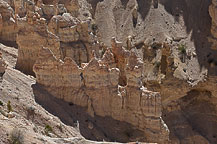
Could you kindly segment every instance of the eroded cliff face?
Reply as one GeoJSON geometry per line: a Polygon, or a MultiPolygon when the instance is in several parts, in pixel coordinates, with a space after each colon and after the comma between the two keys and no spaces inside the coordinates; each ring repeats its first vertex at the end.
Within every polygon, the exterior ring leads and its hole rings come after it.
{"type": "Polygon", "coordinates": [[[216,8],[217,2],[214,0],[212,0],[212,3],[209,7],[209,13],[212,19],[212,24],[211,31],[213,38],[212,36],[211,40],[213,43],[212,49],[213,48],[215,51],[216,49],[216,42],[217,32],[216,34],[217,20],[216,22],[217,19],[216,10],[217,12],[216,8]]]}
{"type": "Polygon", "coordinates": [[[216,88],[217,71],[216,58],[216,1],[194,0],[189,1],[169,0],[144,0],[61,0],[57,1],[45,0],[26,1],[18,0],[14,2],[0,1],[0,41],[15,41],[18,45],[18,58],[16,68],[28,74],[35,75],[38,84],[55,97],[76,105],[84,107],[91,117],[102,116],[125,122],[144,132],[145,142],[152,142],[167,143],[169,138],[174,143],[216,143],[216,133],[217,125],[215,120],[217,95],[216,88]],[[203,105],[207,105],[207,109],[203,109],[203,105]]]}
{"type": "Polygon", "coordinates": [[[14,11],[10,5],[6,2],[2,0],[0,2],[0,41],[7,44],[11,45],[15,45],[16,43],[16,39],[17,29],[15,20],[14,11]]]}
{"type": "Polygon", "coordinates": [[[19,47],[18,50],[18,58],[16,66],[16,68],[26,73],[31,74],[35,74],[32,72],[32,68],[38,56],[39,49],[43,47],[44,46],[46,46],[53,50],[53,54],[54,53],[56,57],[60,57],[60,54],[59,49],[60,45],[59,38],[53,34],[48,31],[47,31],[45,19],[41,18],[36,18],[38,17],[34,13],[30,13],[29,16],[26,17],[18,20],[18,24],[19,30],[16,41],[19,47]]]}
{"type": "MultiPolygon", "coordinates": [[[[46,5],[47,3],[46,1],[44,5],[40,0],[35,3],[30,1],[24,3],[26,7],[26,16],[21,18],[17,12],[17,24],[18,30],[17,37],[16,41],[19,47],[19,55],[16,67],[20,70],[26,73],[34,75],[32,68],[38,56],[39,48],[46,47],[52,50],[55,56],[64,60],[65,57],[70,57],[75,60],[78,65],[84,62],[88,62],[92,56],[93,49],[98,56],[99,52],[100,45],[95,40],[93,35],[90,34],[92,30],[92,23],[91,19],[87,18],[83,21],[76,18],[77,17],[72,17],[73,13],[71,9],[74,8],[73,4],[68,5],[69,11],[67,11],[72,13],[65,13],[61,14],[62,12],[57,2],[53,1],[53,5],[46,5]]],[[[77,11],[77,8],[74,9],[77,11]]],[[[67,5],[67,3],[64,4],[67,5]]]]}
{"type": "Polygon", "coordinates": [[[127,81],[126,86],[119,85],[121,74],[118,65],[115,61],[114,55],[109,48],[101,59],[92,58],[88,64],[82,64],[84,67],[79,67],[71,58],[67,58],[62,62],[54,57],[49,49],[42,49],[39,57],[34,66],[34,72],[36,73],[37,83],[45,87],[47,91],[51,93],[54,96],[77,105],[82,106],[87,108],[87,112],[93,117],[97,115],[104,117],[108,116],[120,121],[125,121],[135,126],[140,130],[144,132],[147,142],[168,142],[168,136],[169,132],[161,117],[161,97],[159,93],[149,91],[142,85],[143,69],[143,63],[140,58],[136,55],[137,53],[133,51],[128,51],[123,48],[120,43],[117,43],[113,38],[113,45],[112,50],[117,52],[116,54],[116,58],[121,63],[120,59],[126,59],[126,62],[121,65],[125,65],[126,79],[127,81]],[[126,54],[120,55],[120,51],[125,51],[126,54]]]}

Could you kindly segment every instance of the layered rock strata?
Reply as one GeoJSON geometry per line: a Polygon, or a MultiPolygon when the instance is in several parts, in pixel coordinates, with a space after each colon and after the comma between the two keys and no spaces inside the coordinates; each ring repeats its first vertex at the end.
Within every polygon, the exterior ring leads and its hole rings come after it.
{"type": "MultiPolygon", "coordinates": [[[[53,1],[51,5],[44,5],[50,2],[44,2],[45,4],[41,1],[31,2],[33,1],[29,1],[25,3],[26,12],[26,16],[21,18],[20,17],[18,12],[16,15],[16,19],[18,30],[16,41],[18,45],[19,49],[19,54],[16,67],[17,68],[25,73],[34,75],[32,67],[38,57],[38,53],[41,48],[44,47],[51,49],[54,54],[59,60],[60,57],[63,61],[67,57],[72,58],[78,65],[89,62],[93,55],[93,51],[99,57],[99,50],[100,46],[92,32],[91,26],[92,24],[91,19],[86,19],[84,22],[75,17],[72,17],[72,13],[62,13],[62,15],[58,15],[60,12],[58,1],[53,1]],[[48,6],[52,8],[50,10],[48,6]]],[[[72,5],[71,9],[74,7],[72,5]]]]}
{"type": "Polygon", "coordinates": [[[81,63],[85,63],[89,62],[92,56],[92,54],[93,50],[97,55],[99,55],[99,51],[100,45],[96,41],[92,32],[91,25],[91,20],[82,21],[74,17],[69,13],[65,13],[61,16],[62,15],[53,16],[48,25],[49,30],[60,38],[60,44],[61,58],[64,59],[65,57],[69,57],[73,59],[79,65],[81,65],[81,63]]]}
{"type": "Polygon", "coordinates": [[[6,2],[2,0],[0,0],[0,41],[5,42],[14,42],[15,44],[16,38],[17,30],[14,14],[14,12],[10,5],[6,2]]]}
{"type": "Polygon", "coordinates": [[[19,47],[18,50],[18,58],[17,62],[16,67],[22,71],[29,74],[35,74],[32,72],[32,68],[38,56],[38,50],[44,46],[51,48],[56,57],[60,57],[60,54],[59,49],[60,45],[59,38],[47,30],[47,26],[46,21],[44,18],[40,18],[40,15],[36,12],[31,11],[33,10],[29,10],[26,17],[17,19],[18,30],[19,29],[16,41],[19,47]]]}
{"type": "Polygon", "coordinates": [[[216,5],[217,7],[217,2],[216,0],[212,0],[212,3],[209,7],[209,13],[212,19],[211,33],[212,33],[213,38],[211,38],[211,40],[213,43],[213,44],[212,48],[216,50],[217,50],[217,43],[216,45],[217,41],[217,12],[216,5]]]}
{"type": "Polygon", "coordinates": [[[135,126],[140,130],[144,131],[146,138],[148,142],[157,142],[164,143],[168,142],[168,136],[169,132],[161,117],[161,97],[159,93],[149,91],[142,85],[143,71],[143,63],[137,55],[136,51],[128,51],[123,48],[120,43],[116,42],[113,38],[112,42],[113,44],[112,49],[107,49],[102,59],[92,58],[88,64],[84,64],[80,67],[70,58],[66,58],[62,61],[54,56],[51,50],[45,48],[41,50],[39,57],[34,66],[33,69],[36,75],[37,83],[45,87],[46,90],[56,97],[77,105],[82,106],[87,108],[87,112],[92,116],[97,115],[105,117],[108,116],[120,121],[125,121],[135,126]],[[120,65],[125,73],[126,81],[126,85],[122,86],[119,84],[121,75],[120,65]],[[126,52],[122,55],[115,55],[115,52],[122,52],[126,52]],[[120,60],[125,58],[125,61],[120,60]]]}
{"type": "MultiPolygon", "coordinates": [[[[201,127],[199,118],[205,117],[206,112],[200,114],[201,109],[196,109],[197,105],[201,103],[202,96],[200,96],[193,105],[195,108],[192,113],[196,113],[197,125],[195,126],[195,122],[190,113],[194,99],[186,100],[181,98],[192,96],[191,91],[209,91],[207,105],[216,101],[216,42],[217,38],[216,29],[217,24],[216,19],[216,0],[213,0],[209,8],[209,13],[212,19],[211,34],[212,50],[209,50],[209,44],[205,41],[210,34],[205,32],[209,30],[210,18],[207,12],[207,8],[210,2],[206,1],[196,3],[193,1],[173,1],[169,0],[159,1],[159,4],[154,0],[154,7],[151,6],[151,1],[131,0],[127,1],[117,0],[88,0],[93,6],[92,13],[88,12],[89,6],[85,0],[54,0],[17,0],[13,2],[9,0],[0,1],[0,41],[17,41],[19,48],[19,55],[17,63],[17,68],[29,74],[34,74],[32,68],[35,62],[34,71],[35,71],[38,83],[42,84],[52,95],[64,100],[87,108],[88,113],[92,116],[97,115],[104,116],[108,116],[121,121],[125,121],[132,124],[146,133],[147,137],[147,141],[155,141],[155,139],[163,139],[157,135],[163,131],[159,131],[159,125],[163,126],[160,121],[161,112],[160,107],[162,101],[164,112],[164,117],[171,131],[178,143],[188,143],[191,141],[198,143],[197,135],[202,139],[207,139],[216,144],[215,126],[216,127],[215,121],[211,121],[214,128],[204,131],[209,128],[205,124],[201,127]],[[114,39],[110,41],[112,35],[126,44],[127,50],[123,48],[121,43],[117,43],[114,39]],[[108,46],[112,45],[111,49],[104,48],[99,44],[98,40],[102,41],[108,46]],[[161,96],[157,93],[145,90],[144,85],[150,90],[160,92],[161,96]],[[178,122],[187,117],[189,117],[184,124],[178,122]],[[190,115],[180,114],[183,110],[190,115]],[[195,134],[195,131],[205,132],[201,134],[195,134]],[[197,21],[197,16],[201,16],[200,22],[197,21]],[[196,126],[196,130],[189,131],[189,128],[195,129],[196,126]],[[195,12],[200,9],[200,13],[195,12]],[[93,21],[91,13],[95,19],[93,21]],[[213,73],[213,78],[209,73],[213,73]],[[98,38],[94,35],[98,34],[98,38]],[[41,49],[44,47],[48,49],[41,49]],[[177,111],[180,112],[178,116],[177,111]]],[[[215,103],[211,109],[215,113],[215,103]]],[[[210,125],[210,120],[205,123],[210,125]]],[[[195,97],[198,93],[193,92],[195,97]]]]}

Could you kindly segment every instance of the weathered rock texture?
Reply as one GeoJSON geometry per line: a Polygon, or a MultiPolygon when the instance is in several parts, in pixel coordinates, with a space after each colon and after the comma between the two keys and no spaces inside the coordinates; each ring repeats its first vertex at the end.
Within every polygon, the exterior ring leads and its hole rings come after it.
{"type": "Polygon", "coordinates": [[[216,17],[216,0],[191,0],[187,1],[175,0],[63,0],[17,0],[13,2],[9,0],[0,0],[0,41],[16,41],[19,47],[19,55],[16,67],[26,73],[36,74],[37,82],[50,93],[54,96],[68,102],[84,107],[91,116],[111,117],[116,120],[127,122],[144,132],[147,140],[153,142],[163,142],[168,140],[168,134],[161,118],[161,112],[163,112],[162,117],[170,129],[170,138],[173,143],[216,143],[217,139],[216,133],[217,125],[215,119],[216,109],[216,96],[217,56],[216,45],[217,35],[216,30],[217,26],[216,17]],[[112,37],[116,37],[121,43],[115,41],[112,37]],[[206,110],[202,109],[203,105],[208,105],[206,110]]]}
{"type": "Polygon", "coordinates": [[[7,66],[5,62],[2,57],[2,54],[0,52],[0,76],[4,74],[5,71],[7,66]]]}
{"type": "Polygon", "coordinates": [[[14,15],[14,11],[8,3],[2,0],[0,0],[0,41],[7,43],[13,42],[14,44],[16,40],[16,38],[17,31],[16,24],[14,15]]]}
{"type": "Polygon", "coordinates": [[[90,20],[85,21],[81,21],[74,17],[72,17],[70,13],[65,13],[61,16],[60,15],[56,16],[53,16],[48,25],[49,30],[60,38],[60,43],[61,43],[60,47],[61,57],[63,60],[65,57],[69,57],[73,59],[79,65],[81,65],[81,63],[85,63],[89,62],[92,56],[92,52],[95,51],[98,56],[100,44],[96,43],[94,39],[94,35],[91,35],[91,24],[92,24],[90,20]]]}
{"type": "MultiPolygon", "coordinates": [[[[17,23],[18,31],[16,41],[18,45],[19,49],[19,55],[16,67],[20,70],[24,72],[29,74],[33,74],[32,67],[36,60],[38,56],[39,48],[46,47],[52,50],[56,58],[60,58],[63,60],[67,57],[74,59],[77,64],[81,66],[81,63],[87,63],[91,58],[94,50],[99,57],[99,51],[100,45],[96,42],[95,37],[91,32],[92,31],[91,26],[92,24],[91,19],[86,19],[86,21],[82,21],[73,16],[69,13],[64,13],[61,15],[56,15],[59,14],[59,10],[50,10],[50,8],[55,9],[59,2],[53,1],[52,5],[44,5],[50,2],[41,3],[39,0],[35,3],[30,1],[26,4],[26,16],[22,18],[19,18],[19,13],[17,13],[17,23]]],[[[72,5],[71,10],[74,8],[72,5]]]]}
{"type": "Polygon", "coordinates": [[[217,30],[216,32],[217,26],[217,11],[216,7],[217,5],[217,1],[213,0],[212,1],[212,3],[209,7],[209,13],[212,19],[212,24],[211,31],[213,38],[211,38],[211,40],[213,43],[212,49],[213,48],[215,50],[217,50],[217,43],[216,45],[217,41],[217,30]]]}
{"type": "Polygon", "coordinates": [[[19,47],[17,64],[16,67],[22,71],[26,73],[33,74],[32,72],[32,68],[38,56],[38,50],[44,46],[46,46],[53,50],[53,54],[54,53],[56,57],[60,57],[59,47],[60,47],[59,39],[55,35],[51,33],[47,30],[46,25],[45,19],[41,18],[39,18],[37,14],[32,13],[28,13],[30,14],[26,17],[18,20],[18,24],[19,30],[16,41],[19,47]]]}
{"type": "Polygon", "coordinates": [[[148,142],[168,142],[168,136],[169,132],[161,117],[161,97],[159,93],[149,91],[142,85],[143,71],[143,62],[139,58],[134,51],[128,51],[123,48],[120,43],[117,43],[113,38],[113,44],[112,51],[116,52],[116,55],[108,49],[102,59],[92,58],[88,64],[81,68],[70,58],[65,58],[65,60],[61,61],[55,58],[49,49],[42,49],[40,53],[39,57],[34,66],[34,72],[36,73],[37,83],[42,85],[54,96],[75,104],[81,106],[86,107],[88,112],[91,116],[98,115],[103,117],[108,116],[120,121],[128,122],[144,132],[148,142]],[[119,85],[121,74],[119,68],[125,71],[126,83],[125,87],[119,85]],[[121,56],[119,52],[124,52],[121,56]],[[116,64],[115,58],[118,62],[116,64]]]}

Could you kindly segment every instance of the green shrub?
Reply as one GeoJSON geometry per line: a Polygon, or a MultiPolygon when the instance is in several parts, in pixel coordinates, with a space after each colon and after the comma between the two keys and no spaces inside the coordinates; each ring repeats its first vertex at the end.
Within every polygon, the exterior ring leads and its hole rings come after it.
{"type": "Polygon", "coordinates": [[[185,54],[186,54],[186,45],[182,44],[180,44],[178,48],[180,52],[180,53],[185,54]]]}
{"type": "Polygon", "coordinates": [[[9,101],[8,100],[7,106],[8,112],[11,112],[12,110],[11,102],[9,101]]]}
{"type": "Polygon", "coordinates": [[[2,101],[0,101],[0,106],[3,106],[4,105],[2,101]]]}
{"type": "Polygon", "coordinates": [[[47,136],[49,136],[49,133],[52,132],[53,132],[53,130],[51,126],[50,125],[46,125],[44,131],[47,136]]]}
{"type": "Polygon", "coordinates": [[[22,132],[22,131],[19,130],[15,128],[15,130],[14,128],[10,134],[10,137],[9,138],[10,144],[24,144],[24,136],[22,132]]]}

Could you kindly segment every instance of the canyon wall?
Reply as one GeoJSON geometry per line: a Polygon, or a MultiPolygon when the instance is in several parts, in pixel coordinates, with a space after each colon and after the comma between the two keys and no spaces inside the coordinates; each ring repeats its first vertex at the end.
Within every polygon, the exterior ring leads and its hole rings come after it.
{"type": "Polygon", "coordinates": [[[54,96],[68,102],[87,108],[87,112],[93,117],[96,115],[104,117],[108,116],[116,120],[127,122],[133,125],[144,133],[148,142],[169,142],[169,132],[161,117],[161,98],[160,93],[149,91],[143,86],[143,63],[136,51],[129,51],[124,49],[121,44],[112,39],[112,48],[110,49],[98,42],[96,35],[97,27],[91,17],[83,18],[79,12],[78,3],[74,2],[69,2],[63,3],[66,7],[67,12],[61,14],[57,7],[60,5],[56,2],[50,3],[37,1],[37,3],[29,1],[24,5],[26,14],[23,18],[19,8],[21,3],[15,3],[16,11],[16,19],[18,30],[16,41],[18,45],[18,58],[16,68],[28,74],[36,74],[37,83],[41,85],[50,93],[54,96]]]}
{"type": "Polygon", "coordinates": [[[10,44],[11,43],[16,43],[16,39],[17,29],[15,19],[14,12],[11,6],[6,2],[2,0],[0,0],[0,41],[4,43],[10,44]]]}
{"type": "Polygon", "coordinates": [[[212,3],[209,7],[209,13],[212,19],[212,21],[211,32],[213,37],[211,38],[211,42],[213,42],[213,44],[212,49],[216,50],[217,48],[217,44],[216,46],[217,40],[216,42],[217,36],[217,31],[216,33],[217,23],[217,8],[216,10],[217,2],[214,0],[212,0],[212,3]]]}
{"type": "Polygon", "coordinates": [[[149,91],[144,87],[142,82],[143,72],[143,63],[135,51],[128,51],[123,48],[120,43],[118,43],[113,39],[113,45],[112,50],[108,49],[105,53],[102,59],[92,58],[89,63],[83,63],[81,68],[70,58],[65,58],[63,62],[55,58],[49,49],[45,48],[40,51],[39,57],[35,64],[33,69],[36,75],[37,83],[43,86],[49,92],[56,97],[77,105],[82,106],[87,108],[87,112],[93,117],[97,115],[105,117],[108,116],[120,121],[125,121],[135,126],[140,130],[144,131],[148,143],[149,142],[159,142],[164,143],[168,142],[168,136],[169,132],[161,117],[161,97],[159,93],[149,91]],[[125,67],[127,81],[126,86],[120,86],[119,83],[121,75],[118,67],[118,63],[114,60],[116,59],[119,63],[124,62],[120,59],[125,59],[127,63],[122,63],[122,67],[125,67]],[[115,55],[112,51],[116,51],[116,58],[113,56],[115,55]],[[122,54],[118,53],[123,51],[126,55],[122,54]]]}
{"type": "MultiPolygon", "coordinates": [[[[100,46],[95,40],[93,35],[90,34],[92,30],[91,27],[92,24],[91,19],[86,18],[83,22],[75,17],[72,17],[71,13],[62,13],[62,9],[58,7],[63,5],[56,2],[53,2],[54,5],[46,5],[39,1],[36,3],[30,1],[25,3],[24,2],[26,9],[26,17],[20,17],[18,12],[16,15],[17,17],[17,25],[18,29],[16,41],[18,45],[19,49],[18,59],[17,63],[16,68],[28,74],[34,75],[32,68],[38,56],[39,48],[46,47],[52,50],[52,51],[57,58],[61,58],[62,60],[66,57],[70,57],[74,59],[78,65],[84,62],[88,62],[92,56],[92,50],[98,55],[99,50],[100,46]],[[56,9],[56,13],[53,13],[54,9],[56,9]]],[[[66,8],[70,8],[69,12],[74,8],[73,3],[66,8]]],[[[74,9],[77,10],[77,8],[74,9]]]]}
{"type": "Polygon", "coordinates": [[[13,3],[0,0],[0,41],[15,41],[18,45],[18,58],[16,68],[28,74],[35,75],[38,83],[54,96],[65,101],[84,107],[91,116],[99,115],[104,117],[108,116],[114,119],[132,124],[145,133],[147,142],[167,142],[169,136],[173,143],[209,143],[216,143],[217,139],[215,134],[217,126],[215,121],[216,105],[216,78],[217,74],[216,31],[216,1],[194,0],[189,1],[167,0],[161,0],[157,3],[150,0],[65,0],[54,1],[48,0],[25,1],[19,0],[13,3]],[[202,109],[202,105],[209,105],[210,113],[202,109]],[[166,127],[164,122],[168,125],[170,136],[166,127]],[[211,120],[206,121],[203,117],[211,120]],[[208,128],[212,125],[212,129],[208,128]]]}

